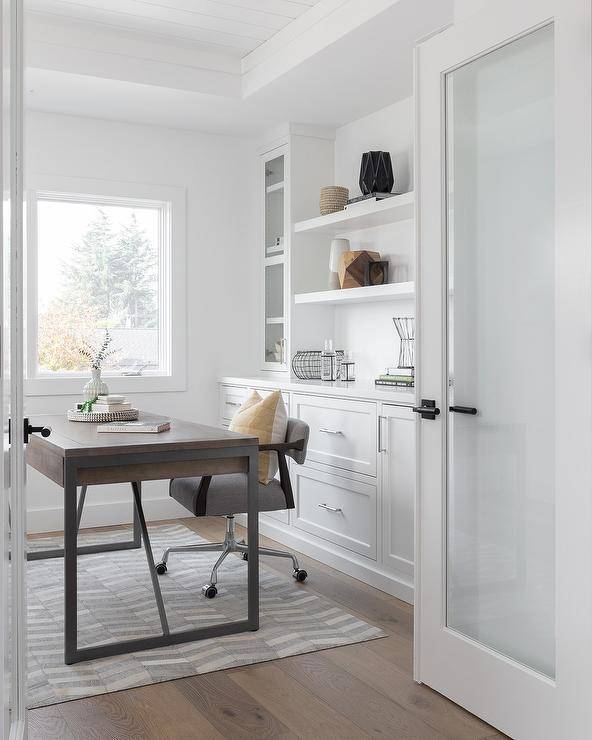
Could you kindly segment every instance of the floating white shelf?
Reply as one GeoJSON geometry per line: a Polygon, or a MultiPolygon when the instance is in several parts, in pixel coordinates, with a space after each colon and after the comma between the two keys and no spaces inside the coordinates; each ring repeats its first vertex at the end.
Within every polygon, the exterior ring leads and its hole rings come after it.
{"type": "Polygon", "coordinates": [[[266,318],[266,324],[270,325],[273,324],[283,324],[284,322],[284,317],[270,317],[266,318]]]}
{"type": "Polygon", "coordinates": [[[319,304],[334,305],[410,299],[415,298],[415,282],[394,283],[383,285],[362,287],[339,290],[331,290],[318,292],[295,294],[294,298],[296,304],[319,304]]]}
{"type": "Polygon", "coordinates": [[[282,181],[266,187],[266,193],[272,193],[278,191],[283,190],[284,186],[284,182],[282,181]]]}
{"type": "Polygon", "coordinates": [[[273,265],[283,264],[285,261],[285,255],[283,251],[275,255],[264,257],[264,264],[267,268],[273,265]]]}
{"type": "Polygon", "coordinates": [[[414,193],[410,192],[379,201],[369,201],[357,206],[351,211],[345,210],[295,223],[294,228],[295,233],[306,232],[315,232],[334,236],[340,234],[388,224],[413,218],[414,212],[414,193]]]}

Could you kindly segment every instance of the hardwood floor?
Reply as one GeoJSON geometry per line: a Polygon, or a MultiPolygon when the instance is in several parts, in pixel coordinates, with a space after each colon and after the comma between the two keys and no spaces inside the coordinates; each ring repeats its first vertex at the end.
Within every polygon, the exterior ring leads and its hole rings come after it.
{"type": "MultiPolygon", "coordinates": [[[[36,709],[29,712],[29,740],[177,740],[235,738],[307,738],[323,740],[377,737],[422,740],[445,738],[457,740],[486,740],[506,737],[425,686],[416,685],[412,679],[412,651],[413,607],[300,554],[301,565],[309,571],[308,588],[327,596],[347,610],[383,628],[389,634],[388,638],[162,683],[36,709]]],[[[223,537],[222,519],[179,519],[212,541],[223,537]]],[[[282,561],[266,558],[266,564],[289,575],[289,567],[282,561]]],[[[262,543],[275,545],[262,537],[262,543]]]]}

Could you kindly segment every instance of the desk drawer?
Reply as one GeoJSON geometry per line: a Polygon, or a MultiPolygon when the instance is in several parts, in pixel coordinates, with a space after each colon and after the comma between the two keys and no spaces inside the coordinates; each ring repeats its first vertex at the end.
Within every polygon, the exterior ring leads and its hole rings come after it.
{"type": "Polygon", "coordinates": [[[377,551],[376,506],[377,490],[374,484],[365,483],[304,466],[292,466],[296,509],[293,523],[295,527],[340,546],[375,560],[377,551]]]}
{"type": "Polygon", "coordinates": [[[346,470],[376,476],[377,466],[377,413],[376,404],[369,402],[344,400],[294,394],[292,414],[310,424],[310,432],[307,460],[329,465],[346,470]]]}

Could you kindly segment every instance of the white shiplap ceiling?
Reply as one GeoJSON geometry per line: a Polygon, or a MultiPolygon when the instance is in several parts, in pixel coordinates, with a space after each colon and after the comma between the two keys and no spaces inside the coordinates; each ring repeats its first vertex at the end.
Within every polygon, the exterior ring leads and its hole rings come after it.
{"type": "Polygon", "coordinates": [[[320,1],[315,0],[25,0],[26,10],[36,13],[101,24],[108,27],[153,34],[163,37],[191,42],[237,57],[242,57],[252,51],[320,1]]]}

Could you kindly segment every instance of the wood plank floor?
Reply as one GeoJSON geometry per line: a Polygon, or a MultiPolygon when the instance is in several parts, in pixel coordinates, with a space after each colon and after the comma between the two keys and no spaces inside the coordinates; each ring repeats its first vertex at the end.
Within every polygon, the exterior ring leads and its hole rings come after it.
{"type": "MultiPolygon", "coordinates": [[[[428,688],[412,682],[412,649],[413,607],[302,555],[298,558],[309,573],[308,588],[330,598],[345,609],[383,628],[390,635],[383,639],[123,691],[29,711],[29,740],[177,740],[235,738],[307,738],[325,740],[375,737],[422,740],[445,738],[456,740],[482,740],[506,737],[428,688]]],[[[212,541],[222,540],[224,524],[222,519],[178,519],[212,541]]],[[[289,575],[289,564],[266,557],[265,564],[289,575]]],[[[262,538],[262,544],[278,545],[262,538]]]]}

